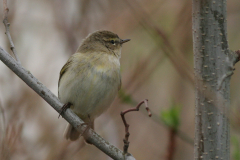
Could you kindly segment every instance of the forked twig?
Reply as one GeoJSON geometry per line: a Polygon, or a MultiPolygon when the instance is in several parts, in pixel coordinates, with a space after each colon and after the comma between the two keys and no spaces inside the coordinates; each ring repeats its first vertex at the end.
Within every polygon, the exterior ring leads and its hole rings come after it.
{"type": "Polygon", "coordinates": [[[10,43],[10,48],[12,51],[14,56],[18,63],[20,63],[20,61],[16,50],[12,39],[10,33],[9,29],[10,25],[10,23],[8,23],[8,16],[9,8],[7,6],[7,0],[3,0],[3,22],[5,26],[6,30],[5,34],[6,34],[10,43]]]}
{"type": "Polygon", "coordinates": [[[122,119],[125,127],[125,139],[123,140],[124,144],[123,150],[124,154],[128,153],[129,142],[128,139],[130,135],[129,130],[129,123],[128,125],[125,118],[125,114],[129,112],[135,111],[139,111],[140,106],[144,103],[145,105],[145,107],[148,113],[149,117],[153,116],[152,115],[148,106],[148,99],[146,99],[141,102],[134,108],[126,110],[120,113],[122,119]]]}

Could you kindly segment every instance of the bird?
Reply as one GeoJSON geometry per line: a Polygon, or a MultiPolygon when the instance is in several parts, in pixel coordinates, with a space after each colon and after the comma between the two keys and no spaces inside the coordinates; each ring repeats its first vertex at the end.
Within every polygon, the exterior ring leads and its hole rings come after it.
{"type": "MultiPolygon", "coordinates": [[[[87,36],[82,42],[77,50],[68,60],[61,70],[58,83],[58,96],[61,102],[65,104],[63,107],[68,107],[91,128],[94,129],[94,120],[110,107],[110,106],[117,95],[121,87],[120,61],[122,45],[131,39],[122,39],[116,34],[110,31],[104,30],[100,30],[92,33],[87,36]]],[[[65,131],[64,135],[67,140],[75,141],[79,138],[81,134],[70,124],[68,124],[65,131]]]]}

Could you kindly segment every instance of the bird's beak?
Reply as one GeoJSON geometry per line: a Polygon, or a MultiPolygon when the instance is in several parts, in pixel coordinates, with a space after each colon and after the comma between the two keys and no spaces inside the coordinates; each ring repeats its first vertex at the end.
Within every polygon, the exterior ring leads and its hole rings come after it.
{"type": "Polygon", "coordinates": [[[120,44],[122,44],[126,42],[130,41],[130,39],[124,39],[120,41],[120,44]]]}

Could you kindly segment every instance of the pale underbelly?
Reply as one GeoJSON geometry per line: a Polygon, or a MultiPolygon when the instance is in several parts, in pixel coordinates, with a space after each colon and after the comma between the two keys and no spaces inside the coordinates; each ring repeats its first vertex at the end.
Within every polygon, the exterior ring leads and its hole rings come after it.
{"type": "Polygon", "coordinates": [[[106,110],[111,104],[116,96],[118,92],[118,88],[120,81],[120,75],[114,78],[114,79],[104,73],[98,74],[100,73],[90,74],[89,75],[90,71],[88,74],[81,75],[77,77],[75,77],[70,81],[62,81],[60,86],[59,87],[59,96],[61,100],[64,104],[69,102],[73,104],[72,109],[79,117],[85,121],[85,120],[89,119],[90,116],[91,120],[93,120],[94,119],[106,110]]]}

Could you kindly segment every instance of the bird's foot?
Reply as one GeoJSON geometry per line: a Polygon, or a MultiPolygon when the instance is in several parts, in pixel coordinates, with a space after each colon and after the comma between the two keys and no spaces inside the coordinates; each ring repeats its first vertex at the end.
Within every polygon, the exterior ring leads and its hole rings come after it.
{"type": "Polygon", "coordinates": [[[92,144],[88,139],[88,135],[89,137],[88,133],[89,129],[92,129],[90,128],[94,129],[94,123],[92,120],[91,122],[90,115],[88,115],[89,120],[90,121],[86,123],[86,122],[80,125],[87,125],[87,126],[83,132],[82,132],[80,136],[83,136],[85,140],[86,143],[88,144],[92,144]]]}
{"type": "Polygon", "coordinates": [[[61,115],[69,108],[71,107],[69,106],[73,105],[69,102],[65,104],[64,104],[62,108],[61,107],[61,111],[58,117],[59,119],[60,115],[61,115]]]}
{"type": "Polygon", "coordinates": [[[86,143],[88,144],[92,144],[88,139],[88,135],[89,137],[88,132],[91,128],[91,125],[90,125],[86,123],[87,125],[87,126],[84,131],[79,135],[82,136],[83,136],[86,143]]]}

